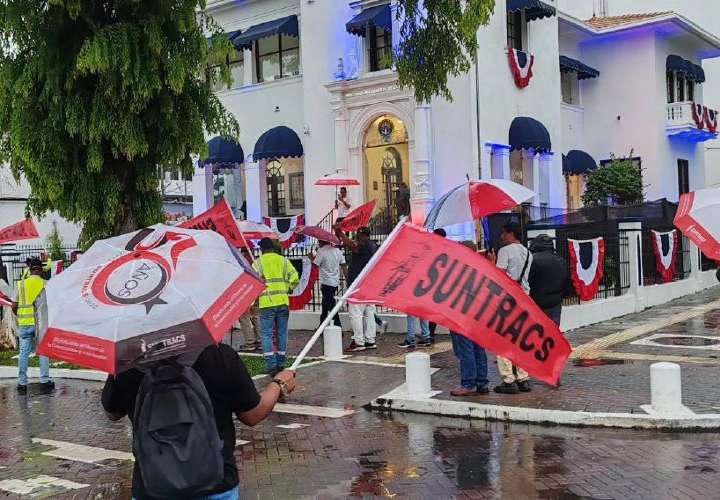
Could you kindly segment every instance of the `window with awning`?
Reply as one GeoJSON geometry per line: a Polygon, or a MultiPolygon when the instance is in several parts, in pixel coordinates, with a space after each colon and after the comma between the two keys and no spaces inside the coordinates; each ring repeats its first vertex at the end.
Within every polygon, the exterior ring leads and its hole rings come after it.
{"type": "Polygon", "coordinates": [[[378,28],[388,32],[392,32],[392,22],[390,5],[381,5],[365,9],[348,22],[346,24],[346,30],[350,33],[357,36],[366,37],[369,28],[378,28]]]}
{"type": "Polygon", "coordinates": [[[390,68],[392,64],[392,18],[390,5],[380,5],[363,10],[346,24],[346,30],[351,34],[365,38],[365,46],[368,53],[369,71],[377,71],[390,68]]]}
{"type": "Polygon", "coordinates": [[[302,144],[296,133],[288,127],[284,126],[277,126],[263,133],[258,140],[255,145],[253,156],[254,161],[293,157],[302,157],[304,153],[302,144]]]}
{"type": "Polygon", "coordinates": [[[581,175],[586,174],[597,167],[597,163],[593,157],[585,151],[579,150],[570,150],[567,155],[563,155],[562,162],[563,174],[568,175],[581,175]]]}
{"type": "Polygon", "coordinates": [[[599,71],[577,60],[561,55],[559,59],[560,68],[561,72],[573,72],[577,73],[577,78],[581,80],[584,79],[590,79],[599,77],[600,73],[599,71]]]}
{"type": "Polygon", "coordinates": [[[668,55],[666,62],[666,67],[667,71],[671,71],[679,74],[683,76],[687,79],[696,83],[702,83],[706,81],[705,73],[702,67],[677,55],[668,55]]]}
{"type": "Polygon", "coordinates": [[[524,17],[527,22],[548,17],[556,16],[556,8],[541,0],[507,0],[506,10],[508,14],[524,11],[524,17]]]}
{"type": "Polygon", "coordinates": [[[548,152],[552,151],[552,145],[550,135],[546,127],[539,121],[529,117],[516,117],[511,124],[509,132],[509,143],[512,150],[533,150],[537,152],[548,152]]]}
{"type": "Polygon", "coordinates": [[[264,38],[280,35],[297,38],[299,37],[299,29],[297,16],[294,15],[259,24],[253,26],[231,38],[231,41],[238,50],[251,49],[254,42],[264,38]]]}

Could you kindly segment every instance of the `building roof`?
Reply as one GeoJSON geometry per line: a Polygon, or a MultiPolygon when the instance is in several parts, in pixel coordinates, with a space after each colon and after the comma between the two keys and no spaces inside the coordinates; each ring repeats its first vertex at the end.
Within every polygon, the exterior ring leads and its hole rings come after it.
{"type": "Polygon", "coordinates": [[[600,30],[607,29],[640,22],[655,18],[668,16],[674,13],[670,11],[665,11],[661,12],[657,12],[604,17],[594,17],[584,21],[584,23],[596,29],[600,30]]]}

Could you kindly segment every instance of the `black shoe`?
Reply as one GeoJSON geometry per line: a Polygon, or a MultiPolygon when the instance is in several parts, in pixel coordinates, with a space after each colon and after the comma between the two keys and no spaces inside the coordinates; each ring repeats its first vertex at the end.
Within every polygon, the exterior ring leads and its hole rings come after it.
{"type": "Polygon", "coordinates": [[[54,389],[55,385],[53,381],[47,381],[49,382],[39,384],[39,393],[42,394],[47,394],[51,393],[54,389]]]}
{"type": "Polygon", "coordinates": [[[353,339],[350,344],[344,351],[346,353],[351,353],[364,351],[366,348],[364,344],[362,345],[357,344],[353,339]]]}
{"type": "Polygon", "coordinates": [[[23,395],[27,394],[27,385],[18,385],[17,388],[17,393],[21,395],[23,395]]]}
{"type": "Polygon", "coordinates": [[[418,347],[423,348],[431,348],[433,345],[432,341],[422,341],[418,343],[418,347]]]}
{"type": "Polygon", "coordinates": [[[518,394],[519,390],[517,385],[514,381],[513,383],[503,383],[493,388],[495,393],[504,394],[518,394]]]}
{"type": "Polygon", "coordinates": [[[407,349],[413,349],[417,346],[413,343],[409,343],[406,341],[401,342],[403,343],[398,344],[398,348],[399,347],[407,349]]]}
{"type": "Polygon", "coordinates": [[[525,380],[517,383],[518,389],[521,392],[531,392],[532,388],[529,380],[525,380]]]}
{"type": "Polygon", "coordinates": [[[366,342],[365,342],[364,346],[366,350],[377,349],[377,347],[376,343],[366,342]]]}
{"type": "Polygon", "coordinates": [[[477,393],[480,394],[489,394],[489,387],[486,385],[482,386],[478,386],[476,390],[477,393]]]}

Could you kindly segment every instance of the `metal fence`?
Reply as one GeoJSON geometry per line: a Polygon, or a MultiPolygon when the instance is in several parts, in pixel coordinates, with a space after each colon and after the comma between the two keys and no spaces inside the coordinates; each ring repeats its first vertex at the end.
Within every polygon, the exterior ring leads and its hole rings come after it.
{"type": "MultiPolygon", "coordinates": [[[[0,267],[6,268],[7,280],[11,286],[22,278],[23,273],[27,267],[26,263],[27,259],[35,257],[45,260],[49,250],[45,246],[39,245],[17,245],[16,247],[5,247],[0,255],[0,267]]],[[[78,247],[68,246],[62,246],[63,258],[63,263],[64,267],[70,266],[72,253],[78,251],[78,247]]]]}
{"type": "MultiPolygon", "coordinates": [[[[660,284],[664,283],[658,268],[657,258],[653,249],[653,235],[651,230],[642,230],[642,246],[643,286],[660,284]]],[[[677,254],[675,268],[675,273],[672,281],[679,281],[689,278],[691,272],[690,249],[690,241],[680,233],[679,241],[680,245],[677,254]]]]}

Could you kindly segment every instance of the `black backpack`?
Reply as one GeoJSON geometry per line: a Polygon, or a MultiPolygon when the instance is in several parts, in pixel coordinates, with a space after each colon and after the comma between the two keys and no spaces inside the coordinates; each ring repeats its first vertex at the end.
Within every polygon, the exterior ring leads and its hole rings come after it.
{"type": "Polygon", "coordinates": [[[222,453],[223,444],[217,429],[212,404],[203,380],[193,368],[181,364],[176,360],[164,360],[145,370],[138,392],[134,414],[133,449],[147,493],[151,496],[159,498],[180,498],[206,495],[220,484],[224,476],[224,467],[222,453]]]}

